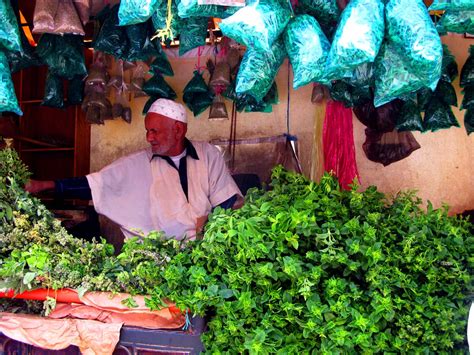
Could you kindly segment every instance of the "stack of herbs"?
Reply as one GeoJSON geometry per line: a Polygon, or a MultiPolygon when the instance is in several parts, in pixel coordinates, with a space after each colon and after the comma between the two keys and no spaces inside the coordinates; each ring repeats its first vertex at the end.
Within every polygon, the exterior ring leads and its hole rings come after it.
{"type": "MultiPolygon", "coordinates": [[[[367,352],[464,353],[467,347],[465,337],[468,306],[473,293],[474,240],[466,220],[447,216],[447,207],[436,211],[429,204],[426,212],[420,208],[421,201],[412,193],[402,193],[389,200],[372,186],[363,192],[341,190],[334,177],[326,174],[318,184],[278,167],[274,170],[271,191],[250,191],[241,210],[216,210],[210,218],[203,241],[188,242],[186,249],[178,241],[164,241],[159,233],[153,233],[141,243],[134,239],[128,241],[116,259],[107,244],[78,242],[48,219],[49,234],[38,232],[41,238],[32,238],[25,227],[16,237],[25,240],[24,246],[7,247],[3,241],[11,238],[5,228],[1,231],[2,255],[0,279],[25,282],[26,272],[36,272],[33,287],[69,287],[92,290],[124,291],[133,294],[147,294],[147,304],[151,309],[161,308],[163,297],[172,300],[180,307],[209,317],[209,331],[202,336],[208,353],[310,353],[367,352]],[[48,255],[33,260],[47,260],[41,269],[22,254],[37,252],[38,248],[48,255]],[[22,265],[22,274],[13,266],[15,261],[22,265]],[[58,256],[67,260],[57,264],[58,256]]],[[[26,214],[33,228],[40,217],[10,201],[14,213],[26,214]]]]}

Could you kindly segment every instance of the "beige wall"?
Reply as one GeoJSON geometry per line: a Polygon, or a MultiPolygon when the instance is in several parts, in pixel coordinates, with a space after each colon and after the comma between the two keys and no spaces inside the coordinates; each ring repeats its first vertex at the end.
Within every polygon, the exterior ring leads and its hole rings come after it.
{"type": "MultiPolygon", "coordinates": [[[[447,201],[454,213],[474,208],[474,185],[471,177],[474,173],[474,166],[472,162],[474,155],[474,133],[468,138],[463,125],[463,113],[453,109],[462,127],[445,130],[434,133],[414,134],[422,147],[406,159],[386,167],[368,160],[363,153],[361,146],[365,139],[364,127],[354,118],[354,137],[356,148],[356,156],[362,187],[376,184],[382,192],[392,194],[402,189],[417,189],[421,198],[431,200],[436,207],[447,201]]],[[[96,171],[119,157],[145,146],[142,110],[146,97],[132,100],[133,121],[131,125],[119,120],[106,122],[105,126],[93,126],[91,135],[91,171],[96,171]]],[[[310,174],[315,119],[322,120],[321,108],[311,104],[311,84],[296,91],[290,90],[290,132],[298,136],[300,144],[300,156],[305,174],[310,174]]],[[[287,83],[288,65],[285,61],[277,75],[280,102],[270,114],[250,113],[242,113],[238,115],[237,128],[237,138],[264,137],[286,133],[287,83]]],[[[207,140],[229,137],[230,121],[211,121],[207,120],[208,110],[197,118],[190,117],[188,137],[192,139],[207,140]]],[[[176,90],[180,99],[182,95],[181,91],[192,77],[197,58],[170,59],[176,75],[166,80],[176,90]]],[[[474,40],[466,39],[458,35],[451,35],[444,39],[456,58],[460,69],[466,60],[469,45],[474,44],[474,40]]],[[[455,83],[458,93],[459,104],[461,100],[457,79],[455,83]]],[[[227,106],[230,114],[231,105],[228,101],[227,106]]]]}

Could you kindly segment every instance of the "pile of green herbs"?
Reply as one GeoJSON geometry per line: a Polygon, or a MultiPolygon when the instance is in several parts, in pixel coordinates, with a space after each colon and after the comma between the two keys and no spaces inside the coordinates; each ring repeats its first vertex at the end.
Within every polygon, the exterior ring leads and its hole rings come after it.
{"type": "Polygon", "coordinates": [[[429,204],[426,211],[414,193],[402,193],[389,200],[373,186],[362,192],[341,190],[334,176],[324,175],[319,184],[278,167],[273,172],[270,191],[250,190],[245,205],[239,210],[216,209],[209,219],[203,239],[183,244],[177,241],[166,241],[160,233],[152,233],[141,242],[137,239],[128,240],[118,257],[114,257],[112,247],[104,242],[87,243],[70,237],[40,204],[22,191],[14,177],[7,180],[22,204],[8,199],[13,211],[11,220],[4,216],[0,237],[1,254],[0,279],[17,290],[27,287],[76,288],[82,292],[89,290],[121,291],[147,295],[147,305],[154,310],[160,308],[165,297],[182,308],[209,317],[209,330],[201,337],[208,353],[327,353],[447,353],[465,353],[467,348],[465,336],[468,310],[473,291],[474,239],[469,231],[470,223],[462,218],[448,217],[446,208],[435,210],[429,204]],[[26,200],[37,209],[25,208],[26,200]],[[11,233],[17,233],[14,246],[11,233]]]}

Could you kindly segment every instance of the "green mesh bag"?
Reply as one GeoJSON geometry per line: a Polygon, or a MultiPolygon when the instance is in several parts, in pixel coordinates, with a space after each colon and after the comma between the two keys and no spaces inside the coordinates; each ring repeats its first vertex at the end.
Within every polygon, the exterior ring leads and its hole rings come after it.
{"type": "Polygon", "coordinates": [[[279,1],[273,0],[261,0],[246,6],[240,9],[233,15],[222,21],[219,26],[222,32],[225,36],[229,37],[253,50],[270,51],[272,45],[284,30],[290,19],[291,11],[288,7],[280,5],[279,1]]]}
{"type": "Polygon", "coordinates": [[[437,26],[438,32],[440,32],[439,28],[442,28],[444,31],[458,33],[469,33],[474,34],[474,10],[472,11],[446,11],[439,22],[437,26]]]}
{"type": "Polygon", "coordinates": [[[469,56],[464,65],[461,71],[460,86],[463,87],[470,85],[474,85],[474,45],[471,45],[469,49],[470,56],[469,56]]]}
{"type": "Polygon", "coordinates": [[[161,50],[153,61],[150,66],[149,72],[154,75],[156,74],[160,74],[166,76],[173,76],[174,72],[168,59],[166,55],[163,50],[161,50]]]}
{"type": "Polygon", "coordinates": [[[442,70],[441,79],[439,79],[443,81],[452,82],[458,75],[458,69],[457,64],[455,58],[451,53],[446,45],[443,44],[443,51],[442,70]]]}
{"type": "Polygon", "coordinates": [[[21,31],[20,35],[22,46],[22,51],[19,52],[15,51],[9,51],[6,53],[8,60],[10,64],[11,72],[14,73],[27,68],[34,66],[38,66],[42,64],[41,60],[36,53],[35,48],[31,46],[23,31],[21,31]]]}
{"type": "Polygon", "coordinates": [[[141,23],[146,21],[153,15],[157,8],[161,0],[120,0],[120,5],[118,13],[119,24],[120,26],[131,25],[141,23]]]}
{"type": "Polygon", "coordinates": [[[473,131],[474,133],[474,109],[468,109],[465,114],[464,119],[464,123],[467,134],[470,135],[473,131]]]}
{"type": "Polygon", "coordinates": [[[196,17],[207,17],[226,18],[230,16],[236,12],[240,7],[231,6],[227,8],[223,6],[213,5],[199,5],[197,0],[178,0],[178,13],[179,17],[183,18],[196,17]]]}
{"type": "Polygon", "coordinates": [[[279,68],[284,60],[286,54],[282,40],[277,40],[272,46],[271,52],[262,51],[258,51],[248,47],[241,63],[236,80],[236,94],[247,94],[251,96],[257,101],[261,101],[271,87],[279,68]]]}
{"type": "Polygon", "coordinates": [[[463,91],[463,98],[461,106],[461,110],[468,109],[474,109],[474,86],[467,86],[463,91]]]}
{"type": "Polygon", "coordinates": [[[105,15],[105,19],[95,40],[93,46],[95,50],[110,54],[118,58],[125,59],[128,53],[128,38],[124,27],[118,26],[118,5],[114,5],[105,15]]]}
{"type": "Polygon", "coordinates": [[[451,127],[460,127],[460,126],[454,115],[450,106],[446,104],[442,101],[435,98],[428,103],[425,113],[423,125],[424,131],[430,131],[434,132],[443,129],[447,129],[451,127]]]}
{"type": "Polygon", "coordinates": [[[64,108],[63,83],[63,79],[60,77],[48,71],[48,73],[45,84],[45,93],[41,105],[50,107],[55,108],[64,108]]]}
{"type": "Polygon", "coordinates": [[[396,129],[401,132],[402,131],[418,131],[422,132],[424,131],[420,108],[415,101],[410,100],[405,102],[402,107],[399,114],[396,125],[396,129]]]}
{"type": "Polygon", "coordinates": [[[11,76],[9,65],[6,57],[4,53],[0,50],[0,112],[13,112],[19,115],[23,114],[18,104],[11,76]]]}
{"type": "Polygon", "coordinates": [[[434,0],[434,1],[430,7],[429,10],[441,10],[470,11],[474,10],[474,2],[471,0],[434,0]]]}
{"type": "Polygon", "coordinates": [[[284,38],[285,48],[292,65],[294,77],[293,80],[293,88],[296,89],[311,82],[325,82],[325,65],[330,47],[330,44],[318,23],[314,18],[308,15],[299,15],[290,21],[284,34],[284,38]]]}
{"type": "Polygon", "coordinates": [[[384,35],[384,3],[380,0],[352,0],[343,12],[332,43],[327,62],[327,75],[330,80],[334,80],[343,78],[347,72],[352,70],[363,63],[374,61],[379,51],[384,35]]]}
{"type": "Polygon", "coordinates": [[[202,17],[194,17],[183,20],[181,31],[179,38],[180,42],[179,47],[179,56],[183,55],[187,52],[197,47],[205,45],[206,41],[208,25],[208,18],[202,17]]]}
{"type": "Polygon", "coordinates": [[[22,51],[20,32],[16,16],[12,8],[9,0],[0,0],[0,24],[1,22],[0,31],[0,50],[18,51],[16,52],[22,51]]]}
{"type": "Polygon", "coordinates": [[[327,36],[330,36],[335,29],[340,15],[340,10],[337,4],[337,0],[300,0],[294,11],[298,14],[308,14],[316,18],[316,19],[327,36]]]}
{"type": "Polygon", "coordinates": [[[189,109],[193,112],[194,116],[197,116],[207,109],[212,104],[213,96],[208,87],[201,73],[195,71],[192,79],[188,83],[184,89],[183,94],[183,100],[189,109]]]}
{"type": "Polygon", "coordinates": [[[149,79],[143,86],[143,90],[147,95],[151,96],[155,96],[159,98],[165,98],[173,100],[176,99],[177,96],[175,92],[168,84],[165,80],[163,76],[158,74],[149,79]]]}
{"type": "Polygon", "coordinates": [[[422,82],[424,86],[429,87],[434,90],[440,78],[442,66],[443,50],[440,38],[432,21],[422,0],[392,0],[387,3],[385,13],[387,32],[387,40],[395,45],[396,50],[402,55],[411,73],[415,74],[422,82]]]}

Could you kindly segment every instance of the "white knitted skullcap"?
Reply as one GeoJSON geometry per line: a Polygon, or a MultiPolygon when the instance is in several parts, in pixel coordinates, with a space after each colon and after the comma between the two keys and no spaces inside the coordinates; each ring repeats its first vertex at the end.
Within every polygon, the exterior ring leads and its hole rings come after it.
{"type": "Polygon", "coordinates": [[[153,102],[153,103],[147,113],[156,113],[174,120],[182,122],[187,124],[187,115],[186,110],[184,106],[180,104],[168,99],[160,98],[153,102]]]}

